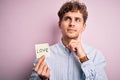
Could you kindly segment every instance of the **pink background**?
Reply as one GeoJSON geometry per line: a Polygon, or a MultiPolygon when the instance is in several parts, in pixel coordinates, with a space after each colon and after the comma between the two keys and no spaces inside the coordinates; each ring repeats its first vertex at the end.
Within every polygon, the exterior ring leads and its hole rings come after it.
{"type": "MultiPolygon", "coordinates": [[[[32,67],[32,63],[35,58],[35,50],[34,45],[37,43],[41,43],[48,42],[50,45],[58,41],[59,37],[60,37],[59,33],[60,33],[58,26],[58,21],[57,12],[63,2],[67,1],[65,0],[0,0],[0,80],[28,80],[29,77],[31,73],[32,67]]],[[[106,70],[109,80],[120,80],[120,75],[119,77],[120,71],[120,35],[120,5],[119,6],[120,1],[118,0],[83,0],[81,1],[85,2],[88,7],[89,17],[87,21],[87,28],[86,30],[83,34],[82,41],[99,49],[102,51],[107,61],[107,65],[106,70]]]]}

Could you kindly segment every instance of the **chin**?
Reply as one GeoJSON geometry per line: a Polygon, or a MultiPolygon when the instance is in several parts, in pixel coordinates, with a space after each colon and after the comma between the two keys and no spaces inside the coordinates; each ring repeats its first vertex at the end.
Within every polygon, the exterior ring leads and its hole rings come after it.
{"type": "Polygon", "coordinates": [[[66,36],[70,39],[77,39],[79,37],[77,36],[66,36]]]}

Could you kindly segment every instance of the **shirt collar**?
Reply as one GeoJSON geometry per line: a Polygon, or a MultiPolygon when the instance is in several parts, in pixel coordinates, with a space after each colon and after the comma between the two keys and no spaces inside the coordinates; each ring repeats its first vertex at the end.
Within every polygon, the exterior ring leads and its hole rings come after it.
{"type": "Polygon", "coordinates": [[[61,39],[58,44],[63,48],[66,48],[61,39]]]}
{"type": "Polygon", "coordinates": [[[61,39],[58,44],[59,44],[59,45],[65,52],[70,53],[69,49],[65,47],[65,46],[62,41],[62,39],[61,39]]]}
{"type": "MultiPolygon", "coordinates": [[[[66,48],[62,41],[62,38],[58,43],[58,44],[62,49],[63,50],[68,53],[71,53],[68,48],[66,48]]],[[[87,45],[85,45],[82,41],[82,45],[86,53],[87,53],[87,49],[86,51],[87,45]]]]}

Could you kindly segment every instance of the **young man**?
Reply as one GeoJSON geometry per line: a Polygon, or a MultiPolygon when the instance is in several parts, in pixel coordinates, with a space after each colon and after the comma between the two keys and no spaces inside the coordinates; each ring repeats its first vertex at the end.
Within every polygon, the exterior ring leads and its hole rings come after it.
{"type": "Polygon", "coordinates": [[[37,60],[36,60],[35,64],[30,80],[52,80],[107,80],[107,78],[104,70],[106,62],[101,52],[89,46],[85,45],[81,43],[81,36],[86,27],[86,22],[88,15],[87,9],[85,5],[82,3],[75,1],[71,1],[69,2],[65,2],[67,3],[63,4],[58,13],[59,19],[59,27],[61,31],[62,35],[62,37],[60,41],[56,44],[50,47],[51,52],[51,56],[50,57],[45,59],[45,56],[43,56],[37,60]]]}

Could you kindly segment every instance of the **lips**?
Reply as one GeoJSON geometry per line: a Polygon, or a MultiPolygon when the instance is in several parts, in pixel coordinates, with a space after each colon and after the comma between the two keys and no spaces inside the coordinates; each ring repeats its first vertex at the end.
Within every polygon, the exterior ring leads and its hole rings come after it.
{"type": "Polygon", "coordinates": [[[68,32],[73,33],[71,32],[76,32],[76,30],[72,29],[67,29],[68,32]]]}

